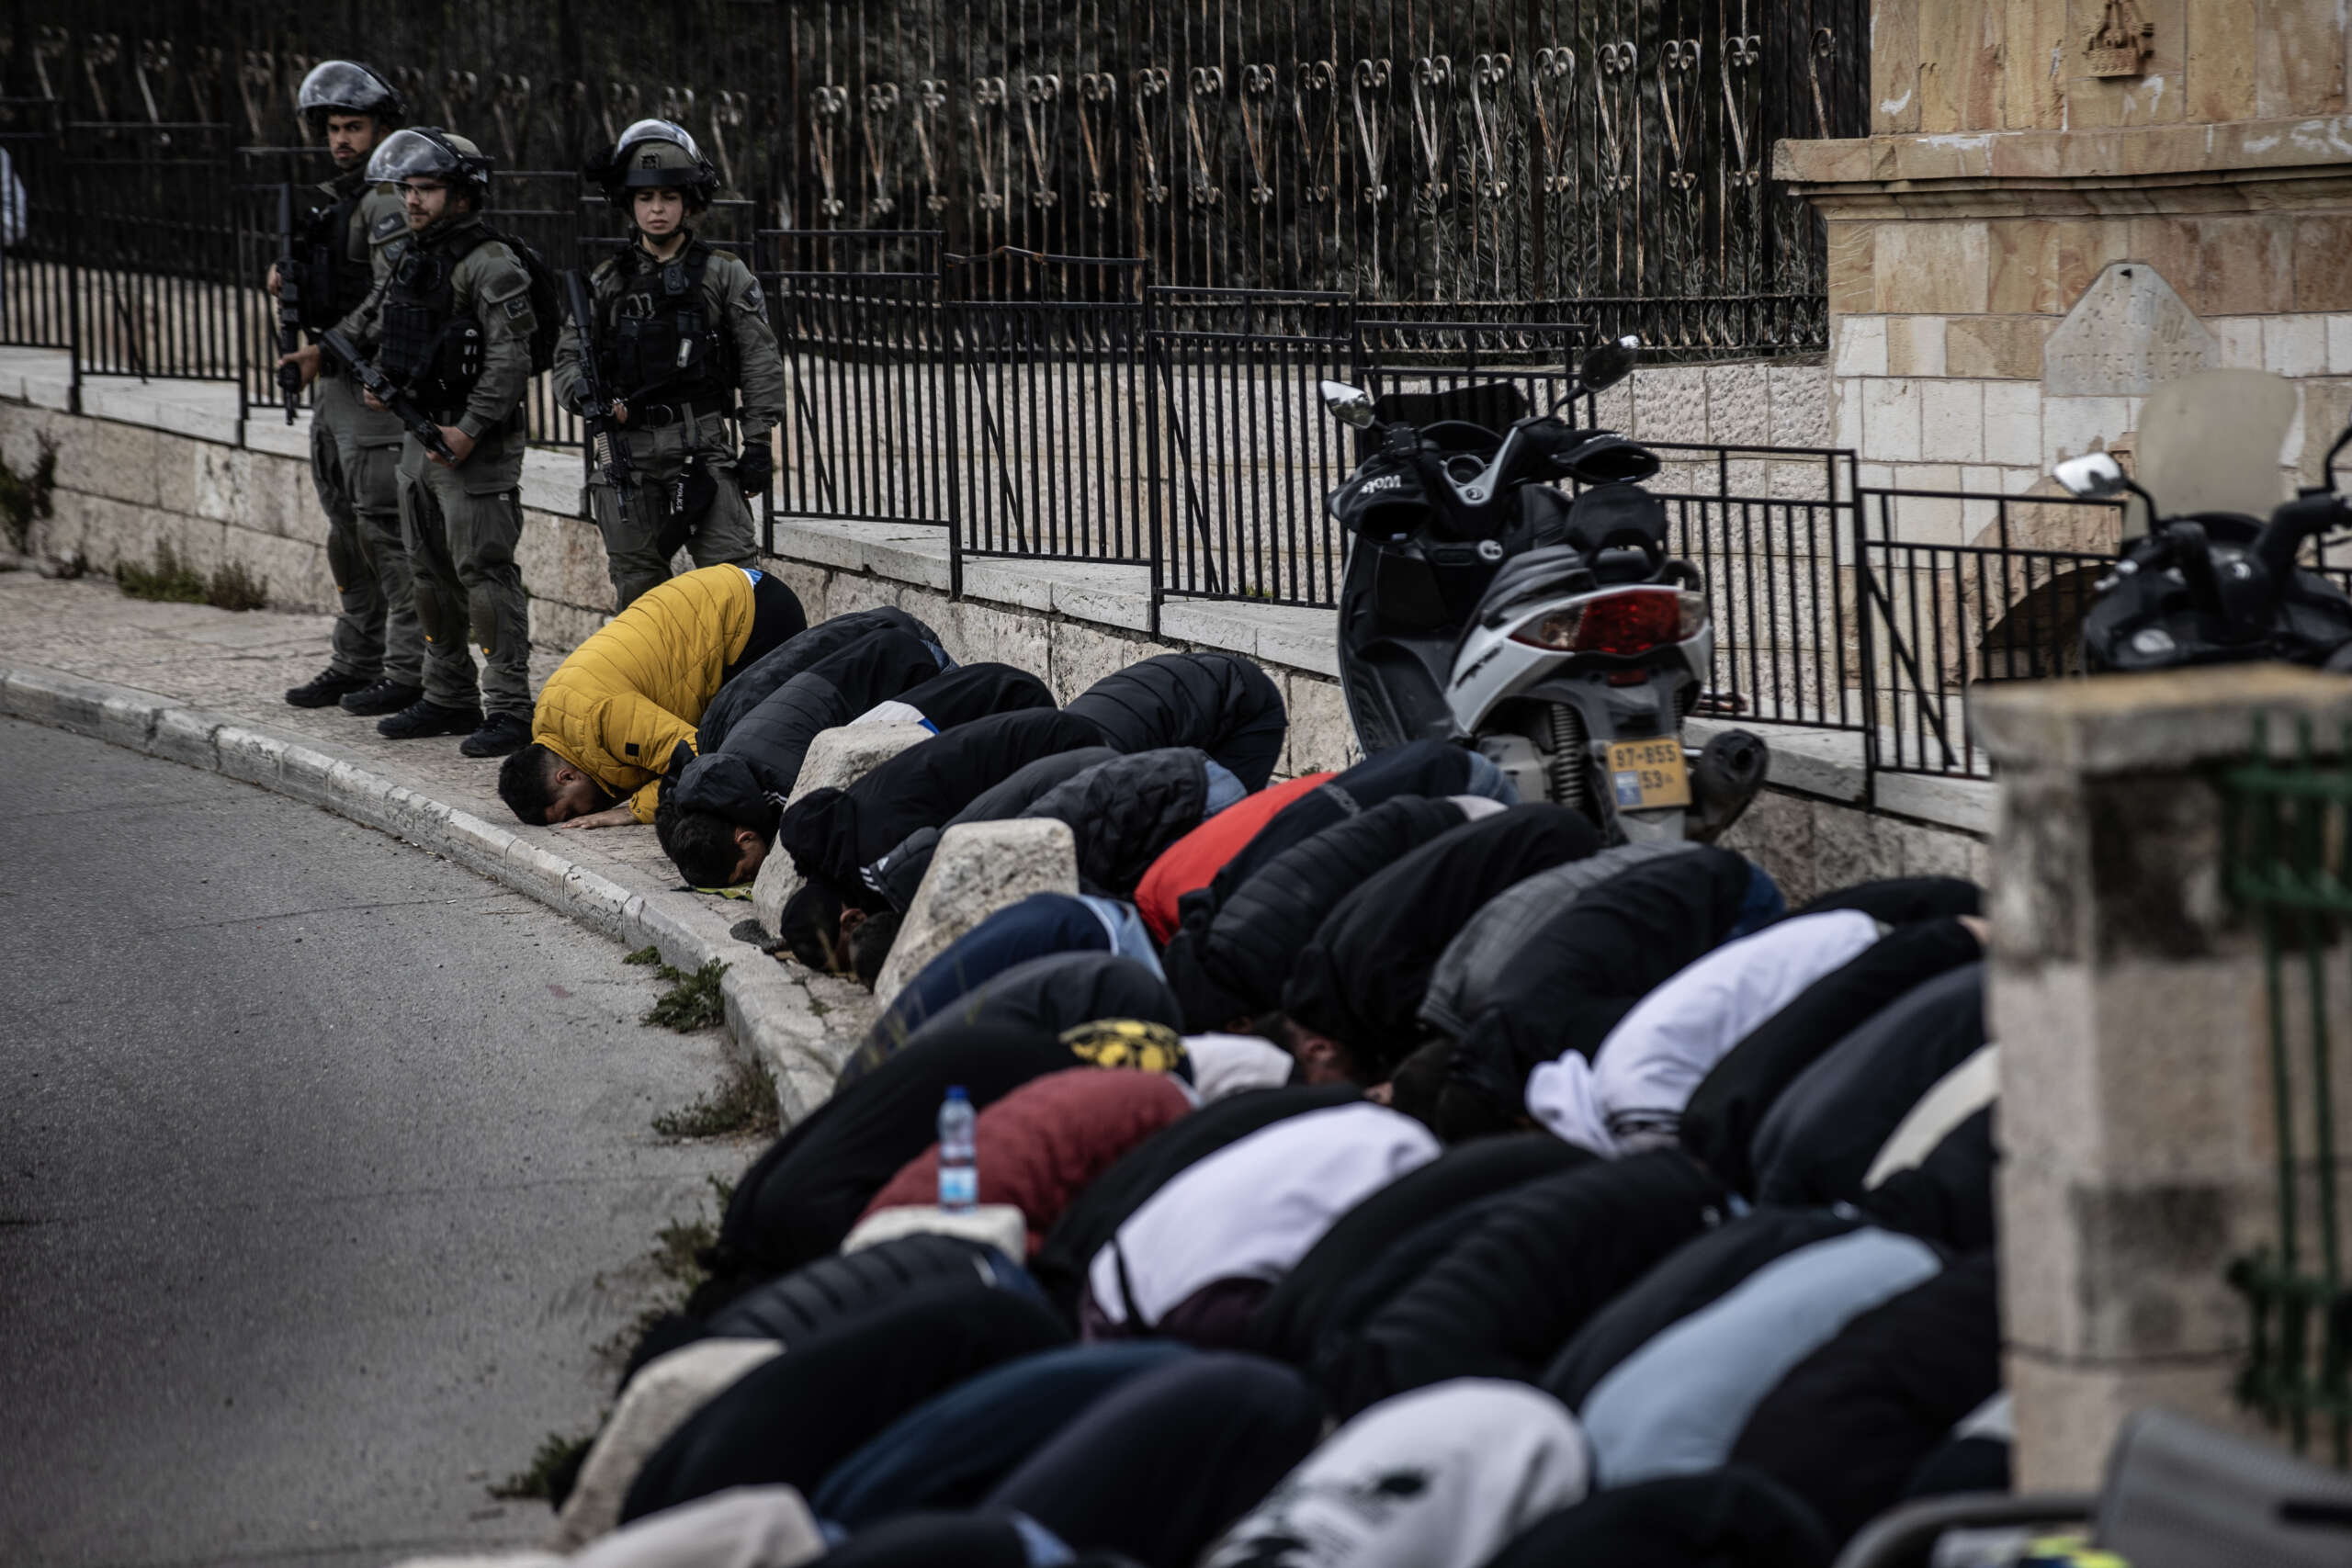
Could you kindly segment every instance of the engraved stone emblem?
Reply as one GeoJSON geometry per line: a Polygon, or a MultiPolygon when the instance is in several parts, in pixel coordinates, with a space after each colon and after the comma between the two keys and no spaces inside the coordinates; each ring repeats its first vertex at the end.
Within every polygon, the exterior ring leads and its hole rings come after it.
{"type": "Polygon", "coordinates": [[[2144,74],[2146,58],[2153,51],[2154,23],[2143,20],[2132,0],[2107,0],[2101,25],[2088,35],[2084,48],[2090,77],[2132,77],[2144,74]]]}
{"type": "Polygon", "coordinates": [[[2151,265],[2126,260],[2109,264],[2089,286],[2045,344],[2043,374],[2046,393],[2054,396],[2144,395],[2165,382],[2195,371],[2220,367],[2220,341],[2151,265]]]}

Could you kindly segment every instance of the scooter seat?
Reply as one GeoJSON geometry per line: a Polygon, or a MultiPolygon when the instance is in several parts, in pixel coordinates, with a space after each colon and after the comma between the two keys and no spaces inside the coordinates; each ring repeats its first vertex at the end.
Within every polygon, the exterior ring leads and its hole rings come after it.
{"type": "Polygon", "coordinates": [[[1493,624],[1516,603],[1545,593],[1589,591],[1593,581],[1584,553],[1569,544],[1532,548],[1510,558],[1498,569],[1481,597],[1473,619],[1483,624],[1493,624]]]}

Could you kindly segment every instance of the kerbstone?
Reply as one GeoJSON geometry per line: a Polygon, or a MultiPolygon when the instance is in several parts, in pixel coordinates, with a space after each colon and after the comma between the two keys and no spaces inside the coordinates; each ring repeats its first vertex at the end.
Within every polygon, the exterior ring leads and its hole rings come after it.
{"type": "Polygon", "coordinates": [[[1074,835],[1068,824],[1046,818],[958,824],[944,831],[874,988],[876,1004],[886,1008],[908,981],[944,948],[996,911],[1037,892],[1078,892],[1074,835]]]}
{"type": "Polygon", "coordinates": [[[582,1463],[575,1486],[559,1514],[551,1546],[571,1552],[616,1528],[628,1489],[652,1453],[710,1400],[785,1348],[773,1339],[709,1339],[692,1344],[647,1362],[629,1382],[582,1463]]]}
{"type": "MultiPolygon", "coordinates": [[[[920,724],[858,724],[821,731],[812,741],[802,763],[794,792],[797,797],[824,788],[845,788],[878,765],[928,738],[932,732],[920,724]]],[[[781,935],[781,912],[805,882],[788,855],[772,849],[753,883],[753,914],[770,938],[781,935]]]]}

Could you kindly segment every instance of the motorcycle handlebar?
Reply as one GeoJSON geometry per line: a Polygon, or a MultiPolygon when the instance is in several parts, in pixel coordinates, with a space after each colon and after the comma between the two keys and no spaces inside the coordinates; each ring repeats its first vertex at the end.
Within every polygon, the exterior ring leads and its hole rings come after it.
{"type": "Polygon", "coordinates": [[[2278,508],[2257,536],[2252,550],[2267,573],[2273,584],[2281,588],[2291,580],[2296,557],[2304,539],[2321,536],[2344,524],[2352,511],[2332,490],[2303,494],[2278,508]]]}
{"type": "Polygon", "coordinates": [[[2173,523],[2167,529],[2173,560],[2180,571],[2195,609],[2227,624],[2228,618],[2209,547],[2208,536],[2201,524],[2181,519],[2173,523]]]}

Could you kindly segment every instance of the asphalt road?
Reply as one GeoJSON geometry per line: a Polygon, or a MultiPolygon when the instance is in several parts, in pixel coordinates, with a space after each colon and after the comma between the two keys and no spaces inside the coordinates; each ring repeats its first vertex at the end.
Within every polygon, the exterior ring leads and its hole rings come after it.
{"type": "Polygon", "coordinates": [[[744,1147],[664,1145],[648,1120],[710,1088],[720,1067],[718,1042],[638,1025],[657,987],[616,948],[530,901],[391,839],[252,787],[49,730],[0,719],[0,1562],[24,1564],[378,1563],[414,1551],[537,1541],[549,1519],[544,1505],[493,1500],[486,1483],[522,1467],[548,1432],[586,1430],[609,1396],[612,1371],[594,1353],[658,1288],[646,1256],[662,1224],[710,1210],[706,1174],[742,1168],[744,1147]]]}

